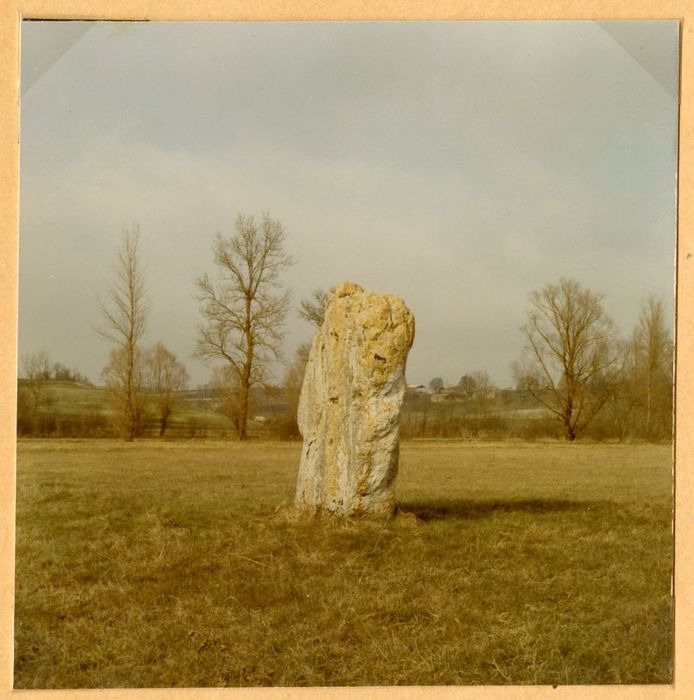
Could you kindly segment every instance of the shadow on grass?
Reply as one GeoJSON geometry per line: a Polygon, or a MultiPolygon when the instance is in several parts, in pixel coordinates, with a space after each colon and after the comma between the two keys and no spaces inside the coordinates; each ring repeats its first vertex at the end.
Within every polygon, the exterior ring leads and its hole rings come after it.
{"type": "Polygon", "coordinates": [[[419,519],[426,521],[444,519],[478,519],[486,517],[498,512],[523,512],[533,514],[547,514],[571,511],[591,511],[596,512],[611,508],[615,505],[608,501],[581,501],[565,499],[492,500],[469,500],[442,501],[404,501],[398,504],[398,512],[402,514],[412,513],[419,519]]]}

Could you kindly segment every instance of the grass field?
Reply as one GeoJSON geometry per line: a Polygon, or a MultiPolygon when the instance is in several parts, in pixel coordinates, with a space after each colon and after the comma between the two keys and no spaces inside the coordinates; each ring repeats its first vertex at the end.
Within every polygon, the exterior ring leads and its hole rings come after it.
{"type": "Polygon", "coordinates": [[[80,441],[21,440],[18,450],[17,561],[15,684],[16,688],[303,685],[670,683],[671,679],[671,449],[655,445],[481,444],[433,442],[403,443],[397,493],[402,512],[385,522],[298,520],[290,510],[300,449],[298,444],[80,441]]]}

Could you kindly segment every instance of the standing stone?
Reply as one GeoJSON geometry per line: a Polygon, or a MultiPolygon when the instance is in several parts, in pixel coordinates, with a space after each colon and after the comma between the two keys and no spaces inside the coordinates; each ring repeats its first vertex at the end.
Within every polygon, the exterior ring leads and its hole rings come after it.
{"type": "Polygon", "coordinates": [[[330,297],[326,305],[324,321],[313,340],[303,382],[298,411],[298,424],[303,440],[295,504],[301,510],[315,513],[323,511],[343,515],[373,514],[378,515],[390,514],[394,508],[393,484],[397,473],[399,452],[399,418],[405,391],[405,369],[407,356],[414,338],[414,317],[399,297],[366,292],[356,284],[344,281],[330,297]]]}

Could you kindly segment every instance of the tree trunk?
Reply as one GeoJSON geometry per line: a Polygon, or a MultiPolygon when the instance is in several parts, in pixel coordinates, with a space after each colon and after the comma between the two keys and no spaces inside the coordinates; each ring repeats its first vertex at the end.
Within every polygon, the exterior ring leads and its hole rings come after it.
{"type": "Polygon", "coordinates": [[[239,404],[238,427],[238,432],[239,440],[247,440],[248,401],[249,399],[249,389],[247,379],[244,374],[241,379],[241,383],[239,389],[239,404]]]}
{"type": "Polygon", "coordinates": [[[574,441],[576,437],[575,426],[572,421],[573,407],[573,397],[569,396],[567,400],[567,404],[564,410],[563,420],[566,432],[565,437],[566,441],[574,441]]]}
{"type": "Polygon", "coordinates": [[[251,324],[251,299],[247,297],[246,302],[246,325],[244,333],[246,338],[245,362],[243,366],[240,381],[239,431],[239,440],[247,440],[247,431],[248,411],[251,377],[254,359],[254,341],[253,332],[251,324]]]}
{"type": "Polygon", "coordinates": [[[130,442],[134,441],[136,430],[136,420],[134,400],[134,355],[132,341],[133,340],[129,339],[127,349],[127,368],[126,387],[127,433],[126,440],[130,442]]]}

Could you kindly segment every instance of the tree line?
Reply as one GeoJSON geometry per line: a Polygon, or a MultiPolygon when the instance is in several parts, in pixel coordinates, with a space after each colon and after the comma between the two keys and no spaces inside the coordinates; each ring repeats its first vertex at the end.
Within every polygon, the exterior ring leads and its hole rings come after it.
{"type": "Polygon", "coordinates": [[[25,380],[18,389],[18,413],[17,417],[18,429],[22,434],[33,434],[38,432],[38,425],[41,413],[44,408],[55,402],[55,393],[46,387],[49,381],[69,382],[91,386],[90,380],[75,369],[71,369],[59,362],[51,362],[48,354],[43,348],[34,352],[24,355],[21,360],[21,365],[25,380]]]}
{"type": "Polygon", "coordinates": [[[628,422],[637,424],[642,437],[652,438],[669,434],[672,418],[673,364],[674,347],[666,322],[663,301],[651,295],[643,301],[639,319],[629,339],[619,338],[616,325],[603,309],[602,296],[582,287],[577,281],[563,278],[556,284],[551,284],[530,295],[531,306],[522,330],[525,341],[523,356],[512,366],[518,386],[526,390],[562,424],[566,441],[574,441],[600,414],[611,411],[616,414],[626,430],[628,422]]]}
{"type": "MultiPolygon", "coordinates": [[[[284,323],[290,300],[289,292],[282,287],[281,272],[294,261],[284,250],[284,231],[282,225],[265,214],[259,224],[251,217],[240,215],[236,219],[234,235],[226,238],[218,233],[213,246],[213,259],[218,275],[203,274],[195,282],[203,322],[199,326],[194,356],[206,363],[214,363],[214,381],[217,391],[223,394],[225,409],[240,439],[245,441],[254,388],[268,385],[270,367],[273,360],[281,360],[281,345],[284,335],[284,323]]],[[[153,395],[162,437],[176,407],[175,396],[187,386],[189,376],[181,362],[160,342],[147,351],[141,347],[146,330],[148,309],[146,299],[144,276],[139,253],[140,239],[139,228],[124,229],[116,256],[113,285],[99,306],[102,322],[96,332],[114,346],[102,375],[111,394],[123,437],[130,442],[141,434],[146,410],[153,395]]]]}
{"type": "MultiPolygon", "coordinates": [[[[525,342],[520,358],[512,364],[516,391],[523,397],[531,397],[550,419],[544,432],[555,435],[558,427],[566,441],[573,441],[581,435],[662,439],[671,437],[672,427],[674,346],[667,322],[663,301],[652,294],[643,299],[637,324],[626,339],[619,336],[617,326],[604,309],[601,295],[585,288],[575,280],[563,278],[556,283],[530,293],[530,305],[521,332],[525,342]]],[[[493,421],[488,412],[490,379],[486,372],[474,372],[462,376],[457,385],[446,388],[440,376],[429,381],[429,391],[435,395],[447,390],[457,397],[469,397],[467,419],[483,420],[491,432],[528,434],[527,425],[519,431],[505,411],[518,397],[509,400],[508,392],[500,392],[506,399],[496,402],[493,421]]],[[[450,410],[441,409],[437,416],[428,416],[429,433],[454,429],[450,410]]],[[[536,433],[540,424],[536,422],[531,431],[536,433]]],[[[458,418],[462,419],[466,411],[460,411],[458,418]]]]}
{"type": "MultiPolygon", "coordinates": [[[[530,304],[521,331],[524,341],[523,353],[512,366],[517,391],[531,398],[560,427],[567,442],[583,435],[598,420],[610,420],[616,437],[634,436],[655,439],[669,436],[672,419],[672,378],[673,344],[665,318],[664,302],[651,295],[643,302],[638,322],[628,340],[620,339],[615,322],[606,314],[601,296],[573,280],[563,278],[530,294],[530,304]]],[[[194,356],[213,368],[213,386],[240,441],[247,439],[249,417],[259,393],[272,391],[270,369],[282,357],[281,348],[291,295],[282,282],[282,274],[295,262],[286,250],[286,237],[282,224],[265,213],[258,222],[253,216],[238,215],[232,235],[217,234],[212,247],[215,275],[203,274],[194,281],[201,315],[194,356]]],[[[101,375],[109,391],[120,434],[128,441],[141,435],[145,420],[155,416],[163,437],[176,408],[176,397],[188,386],[186,367],[160,342],[144,347],[148,312],[144,274],[140,258],[140,232],[137,226],[124,230],[115,257],[113,283],[99,307],[101,322],[95,331],[114,346],[101,375]]],[[[282,437],[298,437],[295,414],[310,346],[304,342],[286,368],[282,389],[287,410],[278,431],[282,437]]],[[[42,382],[51,377],[47,357],[35,354],[25,360],[26,381],[22,398],[26,414],[39,411],[42,382]]],[[[486,371],[463,374],[456,388],[461,395],[474,399],[466,416],[489,421],[486,400],[491,383],[486,371]]],[[[298,314],[316,328],[322,325],[325,305],[332,290],[317,289],[299,304],[298,314]]],[[[53,368],[53,378],[86,379],[57,364],[53,368]]],[[[430,383],[430,392],[437,393],[444,389],[443,379],[436,377],[430,383]]]]}
{"type": "MultiPolygon", "coordinates": [[[[113,349],[108,363],[102,372],[114,411],[116,431],[128,439],[143,435],[146,426],[155,420],[159,437],[164,436],[177,403],[178,395],[187,385],[188,371],[160,341],[150,347],[138,350],[133,363],[132,381],[128,390],[128,368],[127,355],[120,349],[113,349]]],[[[45,371],[40,368],[48,366],[48,355],[44,349],[24,356],[22,363],[24,377],[18,388],[18,430],[21,435],[106,435],[111,433],[104,418],[98,411],[90,410],[77,421],[59,416],[60,412],[50,412],[60,398],[53,382],[67,382],[93,388],[92,382],[83,375],[58,363],[53,366],[63,369],[45,371]]]]}

